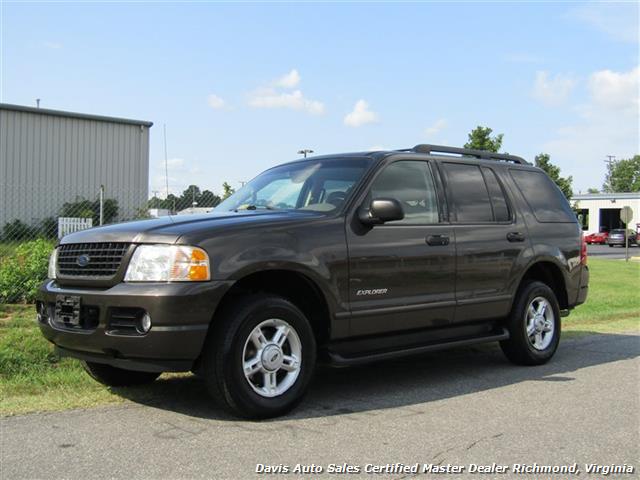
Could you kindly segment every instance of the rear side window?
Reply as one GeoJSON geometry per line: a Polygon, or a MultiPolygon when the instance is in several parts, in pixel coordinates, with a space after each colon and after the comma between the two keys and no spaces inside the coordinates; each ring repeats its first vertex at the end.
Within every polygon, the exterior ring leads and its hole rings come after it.
{"type": "Polygon", "coordinates": [[[572,223],[576,221],[576,217],[570,207],[563,194],[548,176],[542,172],[525,170],[510,169],[510,173],[516,184],[539,222],[548,223],[572,223]]]}
{"type": "Polygon", "coordinates": [[[488,190],[479,166],[473,165],[461,164],[453,163],[443,163],[447,181],[447,188],[452,199],[456,218],[458,223],[485,223],[494,221],[493,212],[488,190]]]}
{"type": "Polygon", "coordinates": [[[509,207],[503,190],[497,178],[495,172],[491,169],[483,166],[482,170],[486,183],[493,208],[495,221],[500,222],[508,222],[511,218],[509,207]]]}

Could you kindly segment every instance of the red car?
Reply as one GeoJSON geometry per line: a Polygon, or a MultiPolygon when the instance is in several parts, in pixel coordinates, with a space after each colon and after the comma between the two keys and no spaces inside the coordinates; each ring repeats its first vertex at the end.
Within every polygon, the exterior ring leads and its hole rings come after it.
{"type": "Polygon", "coordinates": [[[608,232],[602,232],[598,233],[593,233],[586,236],[585,235],[585,240],[587,244],[606,244],[607,242],[608,236],[608,232]]]}

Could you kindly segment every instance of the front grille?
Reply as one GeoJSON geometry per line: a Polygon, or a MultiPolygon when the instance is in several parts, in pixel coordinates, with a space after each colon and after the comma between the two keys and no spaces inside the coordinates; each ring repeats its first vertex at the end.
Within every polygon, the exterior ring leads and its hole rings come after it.
{"type": "Polygon", "coordinates": [[[58,273],[63,276],[94,277],[109,278],[114,276],[120,267],[123,258],[130,244],[126,243],[106,243],[63,244],[59,247],[58,256],[58,273]]]}

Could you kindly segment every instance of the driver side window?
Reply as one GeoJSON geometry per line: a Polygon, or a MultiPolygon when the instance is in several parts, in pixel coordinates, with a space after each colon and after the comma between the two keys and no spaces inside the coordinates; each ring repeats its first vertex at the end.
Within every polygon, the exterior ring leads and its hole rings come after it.
{"type": "Polygon", "coordinates": [[[438,207],[435,187],[429,164],[422,161],[398,161],[387,166],[378,176],[372,184],[369,196],[369,200],[377,198],[392,198],[398,200],[402,206],[405,215],[404,219],[387,223],[393,225],[419,225],[439,223],[438,207]]]}

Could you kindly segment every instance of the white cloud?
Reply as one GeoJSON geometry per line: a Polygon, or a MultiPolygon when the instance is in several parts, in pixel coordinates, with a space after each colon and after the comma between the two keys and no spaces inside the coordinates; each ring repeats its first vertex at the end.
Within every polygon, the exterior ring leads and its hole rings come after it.
{"type": "Polygon", "coordinates": [[[285,108],[304,111],[311,114],[320,114],[324,113],[324,105],[319,101],[306,98],[300,90],[296,90],[292,92],[280,92],[271,88],[263,88],[256,91],[251,94],[248,102],[249,106],[256,108],[285,108]]]}
{"type": "Polygon", "coordinates": [[[166,162],[163,160],[159,162],[158,163],[160,167],[165,167],[165,163],[168,168],[182,169],[185,165],[185,160],[182,158],[171,158],[166,160],[166,162]]]}
{"type": "Polygon", "coordinates": [[[289,89],[296,87],[300,83],[301,77],[296,69],[292,69],[292,70],[278,79],[273,82],[274,87],[280,87],[289,89]]]}
{"type": "Polygon", "coordinates": [[[215,110],[219,110],[224,108],[226,107],[226,103],[224,99],[215,94],[211,94],[207,96],[207,103],[211,108],[215,110]]]}
{"type": "Polygon", "coordinates": [[[351,127],[358,127],[367,124],[379,121],[379,115],[375,112],[369,110],[369,105],[365,100],[361,99],[356,102],[356,103],[352,112],[348,113],[344,118],[344,124],[351,127]]]}
{"type": "Polygon", "coordinates": [[[640,40],[639,35],[640,28],[638,23],[639,7],[637,2],[630,2],[626,4],[619,2],[591,2],[575,9],[571,13],[573,17],[602,32],[614,39],[620,41],[637,44],[640,40]]]}
{"type": "Polygon", "coordinates": [[[552,77],[545,71],[537,71],[532,93],[533,97],[545,104],[549,106],[557,106],[563,104],[568,98],[577,83],[572,77],[562,74],[557,74],[552,77]]]}
{"type": "Polygon", "coordinates": [[[447,127],[448,123],[446,119],[438,119],[430,126],[426,128],[424,133],[428,137],[433,136],[439,133],[445,128],[447,127]]]}
{"type": "Polygon", "coordinates": [[[639,100],[640,78],[640,66],[630,71],[621,73],[608,70],[597,71],[590,76],[588,87],[591,96],[594,102],[599,106],[607,109],[620,110],[638,110],[639,100]]]}
{"type": "Polygon", "coordinates": [[[638,127],[638,119],[640,115],[640,109],[638,101],[638,90],[640,82],[640,68],[635,68],[627,72],[617,72],[609,70],[596,71],[589,76],[586,89],[588,101],[576,109],[579,116],[575,121],[560,128],[554,133],[552,139],[541,146],[563,170],[563,175],[574,175],[574,191],[601,186],[604,178],[605,168],[604,160],[606,155],[614,155],[618,158],[629,158],[640,151],[640,135],[638,127]]]}
{"type": "MultiPolygon", "coordinates": [[[[202,171],[199,165],[187,161],[183,158],[169,158],[166,163],[166,168],[168,172],[169,191],[174,194],[179,195],[191,184],[195,184],[204,189],[208,187],[202,184],[202,171]]],[[[155,191],[159,193],[159,198],[164,198],[166,194],[165,161],[163,158],[152,163],[150,171],[150,178],[151,194],[155,191]]]]}
{"type": "Polygon", "coordinates": [[[292,70],[275,81],[271,82],[271,86],[263,87],[257,89],[249,95],[248,106],[256,108],[283,108],[301,111],[316,115],[324,113],[325,109],[323,102],[305,97],[301,90],[297,89],[292,91],[283,91],[283,89],[288,90],[295,87],[300,83],[301,77],[296,68],[292,70]]]}
{"type": "Polygon", "coordinates": [[[44,43],[43,41],[43,46],[50,49],[59,49],[63,48],[63,45],[62,44],[57,42],[45,41],[44,43]]]}

